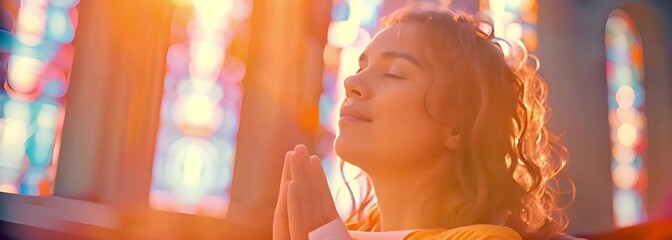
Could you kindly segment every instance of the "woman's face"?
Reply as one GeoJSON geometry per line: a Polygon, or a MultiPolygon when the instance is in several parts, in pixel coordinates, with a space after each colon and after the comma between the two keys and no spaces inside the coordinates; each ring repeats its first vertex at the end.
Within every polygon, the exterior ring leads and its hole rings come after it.
{"type": "Polygon", "coordinates": [[[437,94],[429,94],[432,83],[434,64],[425,55],[425,43],[421,38],[421,25],[401,23],[393,25],[380,31],[364,51],[359,60],[360,69],[356,74],[345,79],[346,98],[342,105],[339,123],[340,133],[335,140],[335,150],[341,158],[358,166],[368,172],[389,168],[410,167],[420,164],[427,159],[434,159],[446,152],[445,143],[447,129],[429,115],[428,110],[434,102],[438,101],[437,94]]]}

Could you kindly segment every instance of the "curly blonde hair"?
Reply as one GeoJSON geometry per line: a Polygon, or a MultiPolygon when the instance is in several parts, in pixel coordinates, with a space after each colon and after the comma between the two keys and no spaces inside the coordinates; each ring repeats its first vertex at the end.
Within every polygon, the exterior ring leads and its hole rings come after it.
{"type": "MultiPolygon", "coordinates": [[[[446,207],[445,218],[447,228],[483,223],[494,223],[494,216],[503,216],[503,224],[515,230],[526,239],[542,239],[551,237],[563,231],[569,222],[558,204],[559,192],[558,176],[563,174],[567,159],[567,150],[560,142],[559,137],[550,132],[547,127],[550,111],[547,105],[547,85],[537,73],[538,61],[533,65],[529,60],[537,58],[520,48],[516,56],[504,56],[502,47],[518,47],[514,44],[506,46],[483,27],[488,25],[492,30],[492,24],[477,17],[444,9],[416,7],[400,9],[383,20],[383,27],[404,23],[418,24],[425,27],[424,35],[432,56],[441,66],[441,70],[447,77],[433,80],[445,86],[442,98],[443,114],[451,116],[448,122],[457,128],[462,137],[454,162],[454,173],[447,177],[458,185],[461,200],[446,207]]],[[[370,190],[346,220],[350,227],[365,231],[380,231],[380,214],[369,179],[367,183],[370,190]]]]}

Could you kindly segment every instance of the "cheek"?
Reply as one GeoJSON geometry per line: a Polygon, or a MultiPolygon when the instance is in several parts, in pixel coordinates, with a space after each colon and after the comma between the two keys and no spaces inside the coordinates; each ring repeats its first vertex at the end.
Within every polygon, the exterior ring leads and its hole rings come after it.
{"type": "Polygon", "coordinates": [[[442,130],[441,126],[428,115],[421,96],[405,97],[403,95],[389,101],[384,105],[380,104],[376,112],[379,120],[376,122],[373,134],[378,147],[391,156],[405,156],[429,153],[441,150],[443,145],[443,141],[441,136],[442,130]]]}
{"type": "Polygon", "coordinates": [[[429,116],[424,104],[425,91],[412,91],[420,88],[416,86],[403,86],[399,85],[392,88],[379,89],[373,99],[366,103],[370,107],[374,122],[370,125],[353,125],[342,127],[339,135],[335,141],[335,151],[342,159],[362,168],[366,171],[373,170],[382,166],[395,167],[405,167],[411,164],[418,164],[418,160],[436,156],[444,151],[442,133],[443,129],[441,125],[429,116]]]}
{"type": "Polygon", "coordinates": [[[428,119],[418,116],[413,116],[407,115],[380,124],[374,133],[379,146],[389,149],[394,151],[393,155],[403,154],[408,153],[429,152],[436,150],[442,145],[440,133],[442,130],[428,119]]]}

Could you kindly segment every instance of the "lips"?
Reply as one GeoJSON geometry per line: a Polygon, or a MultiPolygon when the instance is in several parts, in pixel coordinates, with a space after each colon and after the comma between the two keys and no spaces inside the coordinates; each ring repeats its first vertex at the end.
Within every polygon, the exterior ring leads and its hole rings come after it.
{"type": "Polygon", "coordinates": [[[354,121],[371,122],[372,120],[371,118],[354,108],[350,106],[345,106],[341,108],[340,115],[340,120],[343,121],[354,121]]]}

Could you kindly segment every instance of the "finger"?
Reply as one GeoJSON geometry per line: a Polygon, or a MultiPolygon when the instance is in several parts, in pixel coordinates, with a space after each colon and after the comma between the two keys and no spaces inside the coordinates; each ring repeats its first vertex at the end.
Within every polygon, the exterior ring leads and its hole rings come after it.
{"type": "Polygon", "coordinates": [[[299,165],[299,172],[297,173],[297,177],[306,182],[311,187],[307,189],[313,190],[312,186],[315,184],[314,179],[312,176],[312,171],[310,163],[310,157],[309,153],[307,149],[304,145],[297,145],[295,149],[296,154],[294,158],[296,158],[299,165]]]}
{"type": "Polygon", "coordinates": [[[290,168],[290,158],[294,151],[288,151],[285,156],[280,184],[278,197],[274,214],[273,225],[273,239],[282,240],[289,240],[289,225],[287,213],[287,190],[288,184],[291,179],[290,168]]]}
{"type": "Polygon", "coordinates": [[[291,155],[295,152],[293,151],[289,151],[285,154],[285,158],[283,163],[282,178],[281,176],[280,186],[282,187],[286,182],[291,180],[290,167],[289,167],[291,155]]]}
{"type": "Polygon", "coordinates": [[[296,183],[294,181],[290,181],[288,185],[287,200],[287,207],[289,226],[289,231],[291,240],[303,240],[307,239],[307,235],[308,233],[303,225],[306,220],[303,216],[302,205],[302,200],[297,190],[298,190],[296,183]]]}
{"type": "Polygon", "coordinates": [[[290,240],[289,225],[288,215],[287,210],[287,194],[288,186],[289,182],[285,182],[281,187],[278,199],[275,210],[273,222],[273,236],[272,236],[274,240],[290,240]]]}
{"type": "Polygon", "coordinates": [[[278,200],[276,204],[275,212],[274,216],[277,217],[282,217],[286,218],[288,213],[287,212],[287,191],[289,182],[286,182],[280,189],[278,200]]]}
{"type": "Polygon", "coordinates": [[[307,159],[306,154],[301,147],[303,145],[296,145],[295,149],[291,155],[290,156],[290,174],[292,177],[293,175],[292,180],[297,180],[294,182],[302,182],[306,180],[303,165],[305,161],[304,159],[307,159]]]}
{"type": "Polygon", "coordinates": [[[322,166],[320,158],[316,156],[311,156],[310,161],[314,178],[317,185],[316,189],[319,191],[317,196],[321,199],[320,202],[320,206],[326,216],[326,221],[330,221],[338,217],[338,213],[335,206],[328,183],[327,179],[322,166]]]}
{"type": "Polygon", "coordinates": [[[320,196],[327,196],[330,198],[332,197],[330,192],[328,183],[326,175],[324,172],[323,167],[322,167],[320,158],[316,156],[311,156],[310,158],[311,172],[313,173],[313,177],[315,182],[318,187],[320,196]]]}
{"type": "MultiPolygon", "coordinates": [[[[327,191],[328,192],[329,187],[328,182],[321,163],[321,159],[318,156],[312,155],[309,160],[312,174],[312,178],[313,177],[315,182],[318,186],[322,187],[326,187],[327,191]]],[[[319,189],[324,190],[324,188],[319,189]]]]}
{"type": "MultiPolygon", "coordinates": [[[[304,145],[298,145],[295,149],[295,154],[292,155],[290,163],[290,167],[291,171],[292,181],[295,186],[297,196],[301,199],[307,201],[302,202],[305,204],[312,204],[313,202],[308,200],[312,199],[314,194],[314,186],[313,179],[310,175],[312,170],[310,166],[309,157],[307,150],[304,145]]],[[[303,221],[310,222],[314,222],[313,215],[307,211],[303,211],[301,216],[303,221]]],[[[308,206],[301,206],[304,207],[310,207],[308,206]]]]}

